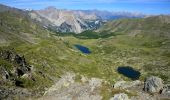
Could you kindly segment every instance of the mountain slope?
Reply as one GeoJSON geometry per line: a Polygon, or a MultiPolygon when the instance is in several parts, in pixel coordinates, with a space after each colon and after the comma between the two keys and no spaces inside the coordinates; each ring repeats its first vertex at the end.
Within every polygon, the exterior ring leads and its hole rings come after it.
{"type": "MultiPolygon", "coordinates": [[[[124,80],[127,81],[132,81],[131,78],[125,76],[119,73],[117,69],[122,66],[128,66],[141,73],[137,81],[144,81],[147,76],[155,75],[161,77],[165,83],[169,83],[170,81],[170,42],[165,40],[170,37],[163,37],[164,41],[158,39],[158,35],[156,39],[146,38],[154,33],[154,29],[157,31],[162,25],[167,28],[160,30],[164,33],[169,32],[169,29],[165,26],[169,24],[168,19],[161,18],[163,25],[153,24],[151,23],[156,23],[154,19],[149,19],[150,23],[149,28],[141,28],[149,33],[142,36],[140,35],[145,33],[138,33],[139,36],[130,34],[133,29],[137,30],[136,23],[142,23],[145,19],[137,21],[128,27],[131,20],[126,23],[122,20],[123,25],[118,25],[114,27],[110,26],[108,33],[112,32],[113,27],[114,28],[120,31],[122,35],[115,35],[111,34],[109,38],[91,39],[82,39],[71,36],[57,36],[41,27],[40,23],[36,23],[30,17],[19,12],[7,11],[1,12],[0,35],[2,41],[0,47],[0,98],[5,100],[8,99],[39,99],[36,97],[52,96],[53,94],[55,98],[77,99],[80,97],[84,98],[87,97],[99,97],[99,99],[108,100],[115,94],[124,92],[130,96],[137,96],[136,91],[131,91],[122,89],[118,90],[112,88],[114,83],[124,80]],[[92,52],[89,54],[85,54],[75,47],[75,45],[81,45],[89,49],[92,52]],[[153,33],[148,32],[154,25],[153,33]],[[76,73],[74,74],[66,74],[68,73],[76,73]]],[[[99,35],[101,38],[106,31],[100,31],[104,33],[93,32],[93,36],[99,35]]],[[[62,27],[71,27],[65,23],[62,27]]],[[[153,97],[149,93],[147,97],[153,97]]],[[[142,89],[138,91],[143,92],[142,89]]]]}
{"type": "Polygon", "coordinates": [[[43,10],[39,10],[30,12],[30,14],[31,18],[32,18],[39,21],[43,25],[48,28],[52,29],[59,32],[70,32],[81,33],[82,31],[92,29],[90,30],[96,29],[100,26],[101,26],[103,22],[102,22],[100,18],[99,18],[95,15],[94,14],[88,15],[84,13],[80,12],[76,12],[67,10],[57,9],[53,7],[49,7],[43,10]],[[48,20],[48,24],[42,21],[47,20],[48,20]],[[45,19],[42,19],[43,18],[45,19]]]}
{"type": "Polygon", "coordinates": [[[38,38],[44,38],[48,37],[48,33],[50,33],[46,30],[45,30],[35,23],[28,17],[26,12],[22,11],[18,11],[18,10],[13,8],[12,10],[8,10],[0,12],[0,43],[2,44],[6,43],[15,42],[15,40],[22,42],[35,43],[40,39],[38,38]]]}
{"type": "Polygon", "coordinates": [[[150,37],[157,37],[170,38],[170,27],[169,29],[170,25],[170,16],[159,15],[161,16],[146,17],[148,18],[138,19],[123,19],[112,21],[107,23],[96,31],[96,32],[100,32],[104,34],[108,34],[112,33],[119,34],[124,34],[135,35],[133,36],[137,35],[141,35],[145,37],[149,36],[150,37]]]}
{"type": "Polygon", "coordinates": [[[80,33],[86,30],[92,30],[97,29],[101,26],[103,25],[106,20],[110,20],[124,18],[143,18],[145,15],[138,13],[134,14],[136,13],[120,12],[113,12],[94,10],[73,10],[57,9],[54,7],[49,7],[42,10],[38,10],[30,12],[30,17],[38,21],[43,25],[48,28],[49,28],[58,32],[71,32],[80,33]],[[46,22],[43,20],[48,20],[48,23],[44,23],[46,22]],[[63,27],[64,25],[64,29],[63,27]]]}

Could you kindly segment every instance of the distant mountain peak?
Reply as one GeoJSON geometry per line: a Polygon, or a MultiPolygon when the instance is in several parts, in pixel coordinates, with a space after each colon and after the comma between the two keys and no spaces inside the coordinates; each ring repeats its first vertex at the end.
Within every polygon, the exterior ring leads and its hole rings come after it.
{"type": "MultiPolygon", "coordinates": [[[[43,26],[49,27],[53,26],[53,28],[52,29],[56,30],[54,31],[65,32],[71,32],[80,33],[83,31],[87,30],[91,30],[96,29],[104,23],[109,20],[124,18],[143,18],[147,15],[140,13],[134,13],[128,12],[122,11],[124,12],[119,12],[103,11],[105,10],[101,11],[96,9],[90,10],[73,10],[63,9],[59,9],[53,6],[50,6],[46,8],[41,10],[37,10],[36,9],[35,14],[30,14],[33,15],[37,14],[37,16],[39,16],[37,20],[48,20],[49,23],[43,23],[48,21],[42,21],[43,26]],[[40,19],[43,17],[45,19],[40,19]]],[[[35,17],[34,15],[33,17],[35,17]]]]}

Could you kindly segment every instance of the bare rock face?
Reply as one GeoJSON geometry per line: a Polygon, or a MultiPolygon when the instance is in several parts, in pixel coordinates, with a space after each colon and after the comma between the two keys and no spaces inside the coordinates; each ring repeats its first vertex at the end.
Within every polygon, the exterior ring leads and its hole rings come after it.
{"type": "Polygon", "coordinates": [[[80,33],[86,30],[93,30],[98,28],[102,25],[104,24],[104,23],[101,18],[96,15],[93,13],[86,13],[82,11],[71,10],[61,9],[57,9],[54,7],[48,7],[48,8],[41,10],[33,11],[29,14],[31,18],[39,22],[44,26],[53,31],[64,32],[71,32],[80,33]]]}
{"type": "Polygon", "coordinates": [[[46,91],[43,97],[38,99],[39,100],[102,100],[102,96],[100,94],[100,88],[102,84],[103,79],[93,78],[89,79],[83,76],[83,81],[85,82],[79,83],[75,81],[75,76],[77,76],[73,73],[67,73],[61,77],[55,84],[46,91]]]}
{"type": "Polygon", "coordinates": [[[121,93],[119,94],[115,94],[114,97],[110,98],[110,100],[130,100],[128,96],[126,95],[128,94],[121,93]]]}
{"type": "Polygon", "coordinates": [[[157,93],[161,91],[162,91],[164,84],[163,86],[163,82],[162,79],[155,76],[151,76],[151,77],[146,78],[144,85],[144,91],[152,93],[156,93],[157,91],[157,93]]]}

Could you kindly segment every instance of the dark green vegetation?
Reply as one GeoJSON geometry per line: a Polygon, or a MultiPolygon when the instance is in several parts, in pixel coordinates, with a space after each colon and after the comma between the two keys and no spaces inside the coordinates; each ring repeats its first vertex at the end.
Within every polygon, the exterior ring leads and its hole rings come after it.
{"type": "Polygon", "coordinates": [[[56,35],[61,36],[73,36],[80,39],[94,39],[105,38],[109,38],[111,36],[121,35],[121,33],[115,32],[109,32],[111,33],[107,34],[106,35],[107,31],[100,32],[96,32],[91,30],[87,30],[79,34],[71,33],[62,33],[56,32],[56,35]]]}
{"type": "MultiPolygon", "coordinates": [[[[42,94],[46,88],[50,87],[61,75],[67,72],[74,72],[78,75],[83,75],[89,77],[95,77],[100,78],[106,80],[112,84],[118,80],[122,79],[127,80],[132,80],[118,73],[117,70],[118,66],[133,66],[134,69],[141,72],[140,80],[143,80],[146,76],[153,75],[159,76],[164,79],[166,83],[170,82],[170,30],[169,26],[170,20],[169,16],[163,16],[151,17],[144,19],[126,19],[110,22],[105,25],[95,32],[91,31],[86,31],[81,34],[77,34],[70,35],[66,33],[61,37],[61,33],[57,34],[42,28],[37,24],[32,21],[27,15],[18,12],[8,11],[0,12],[0,41],[1,51],[8,50],[12,51],[21,56],[24,55],[24,58],[31,67],[31,76],[35,79],[33,80],[27,77],[17,77],[18,81],[22,83],[22,87],[26,88],[34,94],[42,94]],[[74,46],[75,44],[86,45],[93,53],[85,55],[78,51],[74,46]]],[[[8,60],[5,60],[0,57],[0,67],[5,69],[9,73],[13,71],[13,68],[15,68],[19,65],[8,60]]],[[[3,77],[0,74],[0,83],[1,87],[9,86],[14,87],[17,85],[10,80],[4,81],[3,77]],[[4,82],[6,84],[1,84],[4,82]]],[[[108,95],[107,90],[108,86],[102,88],[102,95],[106,96],[106,99],[108,95]]]]}
{"type": "Polygon", "coordinates": [[[107,38],[111,36],[121,35],[119,34],[121,33],[111,32],[109,34],[105,34],[108,32],[106,31],[100,32],[90,31],[92,30],[88,30],[86,31],[85,31],[79,34],[73,34],[73,36],[74,36],[81,39],[96,39],[103,38],[107,38]]]}

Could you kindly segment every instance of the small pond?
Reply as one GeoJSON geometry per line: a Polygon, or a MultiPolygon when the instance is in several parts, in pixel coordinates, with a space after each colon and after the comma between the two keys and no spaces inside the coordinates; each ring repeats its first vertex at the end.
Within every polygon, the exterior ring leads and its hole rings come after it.
{"type": "Polygon", "coordinates": [[[119,67],[118,67],[117,71],[121,74],[122,74],[127,77],[133,80],[135,80],[139,79],[139,78],[141,74],[140,72],[135,70],[131,67],[127,66],[121,66],[119,67]]]}
{"type": "Polygon", "coordinates": [[[92,52],[89,50],[90,49],[86,47],[81,45],[75,44],[77,45],[73,45],[83,53],[86,54],[90,54],[92,52]]]}

